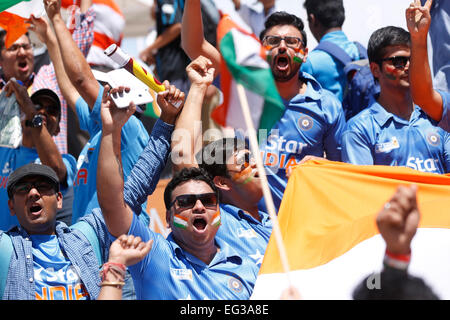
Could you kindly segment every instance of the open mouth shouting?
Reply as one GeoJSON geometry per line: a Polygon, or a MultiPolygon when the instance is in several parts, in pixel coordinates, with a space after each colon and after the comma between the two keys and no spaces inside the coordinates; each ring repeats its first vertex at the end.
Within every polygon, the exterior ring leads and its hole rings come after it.
{"type": "Polygon", "coordinates": [[[195,230],[199,232],[203,232],[206,228],[207,226],[207,222],[205,218],[201,217],[195,217],[193,221],[193,226],[195,230]]]}
{"type": "Polygon", "coordinates": [[[289,68],[290,64],[290,57],[286,55],[282,54],[284,55],[277,55],[274,60],[274,67],[278,70],[282,72],[284,72],[289,68]]]}
{"type": "Polygon", "coordinates": [[[29,207],[29,211],[32,217],[33,216],[40,216],[42,212],[43,208],[39,203],[35,202],[33,202],[29,207]]]}

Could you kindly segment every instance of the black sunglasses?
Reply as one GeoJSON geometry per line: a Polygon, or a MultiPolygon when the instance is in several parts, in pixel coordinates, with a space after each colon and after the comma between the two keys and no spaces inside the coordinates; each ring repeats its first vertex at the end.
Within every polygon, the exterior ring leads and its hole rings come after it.
{"type": "Polygon", "coordinates": [[[43,181],[36,181],[34,182],[20,182],[15,185],[13,189],[13,194],[19,194],[23,195],[29,193],[29,192],[32,188],[36,188],[37,189],[39,193],[46,193],[51,191],[55,191],[56,193],[56,188],[54,184],[49,182],[43,181]]]}
{"type": "Polygon", "coordinates": [[[410,57],[408,56],[392,56],[394,57],[385,58],[381,60],[382,62],[386,61],[390,61],[393,66],[397,69],[401,69],[405,68],[407,63],[410,61],[410,57]]]}
{"type": "Polygon", "coordinates": [[[170,204],[170,208],[171,207],[177,202],[179,208],[184,209],[190,209],[194,207],[198,199],[199,200],[200,200],[205,207],[216,207],[217,205],[217,198],[215,193],[206,193],[202,194],[188,194],[177,196],[174,201],[170,204]]]}

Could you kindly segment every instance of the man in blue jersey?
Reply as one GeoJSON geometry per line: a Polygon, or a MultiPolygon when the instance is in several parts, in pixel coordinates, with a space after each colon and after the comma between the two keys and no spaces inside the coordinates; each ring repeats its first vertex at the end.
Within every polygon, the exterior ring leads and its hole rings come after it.
{"type": "Polygon", "coordinates": [[[445,130],[450,132],[450,93],[439,90],[433,90],[433,80],[431,76],[431,72],[429,63],[427,47],[427,36],[431,23],[431,17],[430,13],[431,1],[428,0],[423,7],[412,2],[410,6],[406,11],[406,16],[407,26],[411,36],[411,60],[410,71],[411,91],[414,102],[419,105],[433,119],[439,122],[439,126],[445,130]],[[416,12],[419,15],[420,19],[416,21],[416,12]]]}
{"type": "Polygon", "coordinates": [[[262,189],[255,163],[244,141],[233,138],[221,138],[208,144],[202,148],[203,144],[200,130],[196,130],[196,124],[201,123],[202,101],[208,87],[212,83],[214,71],[211,61],[203,56],[198,56],[186,69],[190,81],[192,85],[182,112],[177,121],[177,127],[172,137],[172,162],[176,171],[191,167],[200,167],[209,173],[220,195],[220,208],[222,225],[216,236],[225,241],[243,255],[249,258],[259,267],[272,231],[272,221],[267,213],[259,210],[258,205],[263,195],[262,189]]]}
{"type": "MultiPolygon", "coordinates": [[[[70,224],[72,212],[72,204],[73,198],[69,194],[73,194],[72,185],[76,172],[76,160],[72,155],[68,154],[61,155],[53,139],[59,133],[59,123],[61,115],[61,107],[59,98],[51,89],[42,89],[35,92],[30,99],[25,87],[19,84],[13,79],[8,82],[4,88],[7,95],[15,97],[21,112],[25,117],[25,121],[22,121],[22,143],[16,148],[4,147],[0,147],[0,201],[6,203],[8,198],[6,188],[9,174],[18,168],[28,163],[41,163],[49,166],[56,171],[61,182],[60,189],[67,202],[58,212],[57,219],[70,224]]],[[[0,219],[0,230],[8,230],[12,227],[18,225],[17,217],[10,215],[6,208],[1,210],[0,219]]]]}
{"type": "MultiPolygon", "coordinates": [[[[159,234],[153,232],[137,218],[132,206],[128,205],[124,199],[124,180],[121,174],[120,151],[115,141],[120,141],[121,127],[127,120],[129,112],[108,107],[105,103],[102,109],[103,132],[99,157],[97,182],[99,203],[109,231],[115,238],[127,233],[139,237],[146,242],[153,239],[153,248],[143,260],[130,268],[138,299],[249,299],[257,274],[256,264],[242,256],[224,241],[215,236],[220,226],[221,215],[218,206],[218,191],[209,176],[200,168],[186,168],[176,173],[166,188],[164,195],[167,222],[172,231],[167,240],[159,234]],[[110,116],[113,112],[117,116],[110,116]]],[[[156,135],[152,131],[152,137],[130,176],[131,184],[128,188],[134,188],[140,192],[146,188],[151,192],[158,180],[167,159],[170,148],[170,136],[179,110],[172,105],[158,121],[165,123],[154,129],[160,130],[160,134],[156,135]],[[139,176],[138,172],[147,172],[148,176],[139,176]]]]}
{"type": "Polygon", "coordinates": [[[409,62],[411,54],[410,35],[406,30],[396,27],[386,27],[376,30],[370,37],[368,48],[368,54],[372,73],[380,85],[380,93],[376,101],[368,108],[349,121],[343,136],[343,161],[355,164],[405,166],[424,172],[439,173],[445,173],[450,172],[450,134],[438,127],[436,121],[432,120],[419,106],[414,104],[410,91],[409,68],[409,62]]]}
{"type": "Polygon", "coordinates": [[[7,300],[89,300],[96,299],[100,291],[100,282],[99,267],[108,257],[108,250],[111,244],[105,224],[101,215],[90,214],[84,217],[81,222],[68,228],[63,222],[56,222],[56,211],[62,207],[63,197],[60,191],[60,183],[57,173],[51,168],[42,164],[30,163],[16,169],[9,177],[7,187],[8,200],[7,204],[11,214],[17,217],[19,225],[4,233],[0,232],[0,298],[7,300]],[[97,235],[97,245],[89,239],[91,233],[97,235]]]}
{"type": "Polygon", "coordinates": [[[306,155],[321,157],[325,156],[328,160],[341,161],[341,134],[345,126],[345,118],[340,101],[328,90],[324,90],[318,82],[310,75],[299,71],[307,56],[306,35],[303,29],[303,22],[298,17],[282,12],[278,12],[271,15],[266,21],[266,29],[262,32],[260,37],[262,42],[269,50],[271,56],[270,65],[278,90],[286,105],[286,110],[283,116],[274,126],[270,132],[266,141],[259,146],[264,153],[264,163],[268,176],[268,180],[276,209],[279,208],[287,182],[286,171],[293,166],[298,164],[306,155]]]}
{"type": "MultiPolygon", "coordinates": [[[[360,60],[360,54],[355,42],[349,41],[342,28],[345,18],[345,12],[342,0],[306,0],[304,3],[307,13],[309,27],[313,35],[319,44],[323,42],[330,42],[343,50],[353,60],[360,60]]],[[[322,87],[331,91],[342,101],[347,81],[347,77],[344,71],[344,64],[323,50],[312,50],[308,55],[307,61],[302,65],[301,70],[313,76],[322,86],[322,87]]]]}
{"type": "MultiPolygon", "coordinates": [[[[279,208],[287,182],[286,171],[298,164],[307,155],[321,157],[325,155],[328,160],[341,161],[341,134],[345,126],[345,117],[341,103],[330,91],[324,90],[318,82],[310,75],[300,71],[301,64],[306,62],[308,52],[306,34],[302,20],[294,15],[283,12],[277,12],[269,16],[265,23],[265,27],[260,36],[262,43],[268,49],[269,63],[278,91],[286,106],[286,112],[269,133],[260,132],[259,137],[268,137],[261,145],[261,151],[264,151],[264,163],[268,176],[269,184],[273,197],[275,208],[279,208]]],[[[192,59],[201,55],[209,59],[216,77],[220,69],[221,53],[203,38],[200,33],[182,32],[183,48],[192,59]]],[[[189,26],[182,26],[187,29],[194,23],[196,30],[202,30],[198,0],[190,0],[186,2],[183,21],[189,21],[189,26]]],[[[266,211],[264,200],[259,207],[266,211]]]]}

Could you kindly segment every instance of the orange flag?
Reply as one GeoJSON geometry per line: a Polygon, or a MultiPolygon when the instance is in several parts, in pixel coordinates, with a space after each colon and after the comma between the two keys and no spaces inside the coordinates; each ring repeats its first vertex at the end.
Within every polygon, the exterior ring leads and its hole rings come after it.
{"type": "MultiPolygon", "coordinates": [[[[450,174],[442,175],[421,172],[405,167],[375,166],[361,166],[323,160],[312,160],[295,168],[288,182],[280,208],[278,218],[290,265],[290,270],[295,270],[292,277],[298,280],[298,290],[308,298],[348,298],[350,290],[359,280],[372,271],[374,266],[381,263],[384,252],[382,239],[376,226],[375,217],[382,207],[394,194],[398,186],[415,184],[418,188],[417,199],[421,215],[418,234],[431,233],[430,237],[438,235],[444,237],[437,244],[412,240],[424,246],[424,250],[412,250],[412,269],[427,276],[427,269],[436,274],[430,276],[438,276],[439,271],[433,270],[440,263],[450,271],[450,255],[433,252],[434,247],[446,252],[450,250],[450,174]],[[423,264],[430,261],[436,262],[422,268],[423,264]]],[[[275,241],[272,236],[268,245],[255,289],[254,299],[278,298],[279,296],[266,296],[270,291],[277,292],[272,287],[280,282],[283,271],[275,241]],[[272,290],[262,290],[271,286],[272,290]]],[[[446,285],[449,289],[446,293],[450,298],[450,276],[440,276],[437,286],[446,285]]]]}
{"type": "Polygon", "coordinates": [[[0,27],[7,31],[5,41],[5,45],[7,49],[18,39],[24,34],[26,33],[30,24],[25,22],[25,21],[29,20],[22,17],[6,11],[0,13],[0,27]]]}

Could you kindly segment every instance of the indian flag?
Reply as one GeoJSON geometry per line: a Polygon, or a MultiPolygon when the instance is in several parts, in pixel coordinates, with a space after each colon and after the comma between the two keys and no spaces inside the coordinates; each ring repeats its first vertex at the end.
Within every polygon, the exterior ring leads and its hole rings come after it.
{"type": "Polygon", "coordinates": [[[220,214],[220,208],[215,214],[213,217],[213,219],[211,225],[219,227],[221,223],[220,214]]]}
{"type": "MultiPolygon", "coordinates": [[[[409,268],[409,273],[424,280],[441,299],[450,299],[450,204],[450,175],[441,175],[421,172],[403,167],[375,166],[361,166],[322,160],[318,161],[313,160],[295,168],[288,182],[278,216],[282,236],[287,252],[290,268],[289,279],[285,274],[281,264],[273,235],[269,242],[255,287],[252,299],[279,299],[282,291],[288,286],[288,279],[297,288],[304,299],[351,299],[354,288],[369,275],[381,272],[385,248],[385,243],[378,231],[375,220],[377,214],[383,206],[393,195],[399,185],[418,185],[417,198],[421,216],[418,230],[412,242],[412,256],[409,268]]],[[[368,284],[373,290],[377,290],[376,282],[368,284]]]]}
{"type": "Polygon", "coordinates": [[[45,14],[45,9],[42,0],[27,0],[23,1],[11,0],[3,0],[0,4],[0,27],[7,31],[7,34],[5,40],[5,46],[8,48],[18,39],[27,32],[29,25],[26,21],[33,15],[36,17],[40,17],[45,14]]]}
{"type": "Polygon", "coordinates": [[[231,20],[226,14],[219,23],[217,32],[219,47],[222,56],[221,73],[221,88],[224,98],[223,104],[213,110],[211,117],[222,126],[245,130],[247,129],[236,87],[236,83],[242,84],[245,89],[255,129],[265,129],[269,131],[280,118],[284,112],[285,108],[277,89],[269,65],[266,60],[266,51],[254,34],[250,34],[231,20]]]}
{"type": "Polygon", "coordinates": [[[182,216],[178,215],[174,215],[174,226],[182,229],[186,229],[188,224],[188,219],[182,216]]]}

